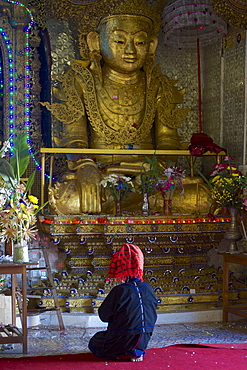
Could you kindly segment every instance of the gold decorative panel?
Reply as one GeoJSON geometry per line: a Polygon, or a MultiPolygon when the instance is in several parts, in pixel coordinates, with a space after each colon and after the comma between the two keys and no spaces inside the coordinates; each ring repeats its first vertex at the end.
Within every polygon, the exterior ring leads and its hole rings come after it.
{"type": "Polygon", "coordinates": [[[225,65],[224,66],[224,95],[223,102],[224,112],[223,110],[224,119],[223,130],[224,144],[229,150],[229,154],[235,158],[235,163],[242,164],[245,159],[242,158],[243,152],[244,119],[245,105],[245,43],[240,43],[233,47],[225,49],[224,54],[225,65]]]}
{"type": "Polygon", "coordinates": [[[246,29],[247,27],[247,4],[245,0],[211,0],[215,11],[221,17],[230,24],[234,26],[241,27],[246,29]]]}

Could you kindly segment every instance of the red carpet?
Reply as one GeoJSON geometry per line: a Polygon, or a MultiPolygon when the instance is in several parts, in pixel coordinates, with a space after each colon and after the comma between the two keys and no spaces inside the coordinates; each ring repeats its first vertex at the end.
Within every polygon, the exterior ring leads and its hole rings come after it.
{"type": "Polygon", "coordinates": [[[148,349],[143,362],[126,362],[108,361],[94,357],[91,353],[69,354],[63,355],[43,356],[29,357],[9,358],[5,357],[0,358],[0,370],[32,370],[35,368],[38,370],[70,370],[85,369],[100,370],[104,369],[109,370],[130,370],[134,369],[139,370],[162,370],[166,369],[177,370],[183,369],[184,370],[202,369],[213,370],[247,370],[247,343],[232,343],[234,344],[220,343],[222,344],[200,345],[175,345],[167,347],[154,349],[148,349]]]}

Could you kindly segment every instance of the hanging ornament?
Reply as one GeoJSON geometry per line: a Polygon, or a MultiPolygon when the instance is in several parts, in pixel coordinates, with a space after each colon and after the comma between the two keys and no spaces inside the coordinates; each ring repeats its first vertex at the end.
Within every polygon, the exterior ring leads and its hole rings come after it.
{"type": "Polygon", "coordinates": [[[193,155],[200,155],[208,151],[212,151],[218,153],[225,150],[212,142],[214,141],[203,132],[202,121],[201,66],[200,46],[214,42],[215,42],[227,34],[227,25],[214,11],[211,1],[207,0],[186,1],[182,0],[178,0],[167,6],[164,9],[162,20],[162,30],[165,39],[164,44],[176,47],[179,49],[185,48],[196,49],[197,55],[198,98],[198,133],[194,133],[191,139],[191,143],[188,149],[190,150],[193,155]]]}

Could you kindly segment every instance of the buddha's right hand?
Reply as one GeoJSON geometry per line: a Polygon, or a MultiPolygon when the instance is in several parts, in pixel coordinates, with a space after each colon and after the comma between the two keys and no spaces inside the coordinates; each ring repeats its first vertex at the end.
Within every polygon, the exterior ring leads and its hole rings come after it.
{"type": "Polygon", "coordinates": [[[86,159],[86,160],[82,162],[78,169],[77,169],[75,178],[78,184],[78,187],[80,199],[80,207],[82,213],[89,213],[96,214],[101,212],[101,188],[99,184],[101,179],[101,176],[98,168],[94,161],[90,159],[86,159]]]}

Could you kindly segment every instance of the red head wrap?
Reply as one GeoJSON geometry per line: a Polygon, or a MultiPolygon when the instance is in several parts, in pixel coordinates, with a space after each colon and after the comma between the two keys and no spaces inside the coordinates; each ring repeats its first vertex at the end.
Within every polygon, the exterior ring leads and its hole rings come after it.
{"type": "Polygon", "coordinates": [[[143,274],[144,258],[143,254],[141,250],[138,246],[131,244],[123,244],[123,246],[113,255],[111,263],[110,262],[108,277],[116,280],[121,281],[125,280],[129,278],[139,278],[141,281],[143,274]]]}

